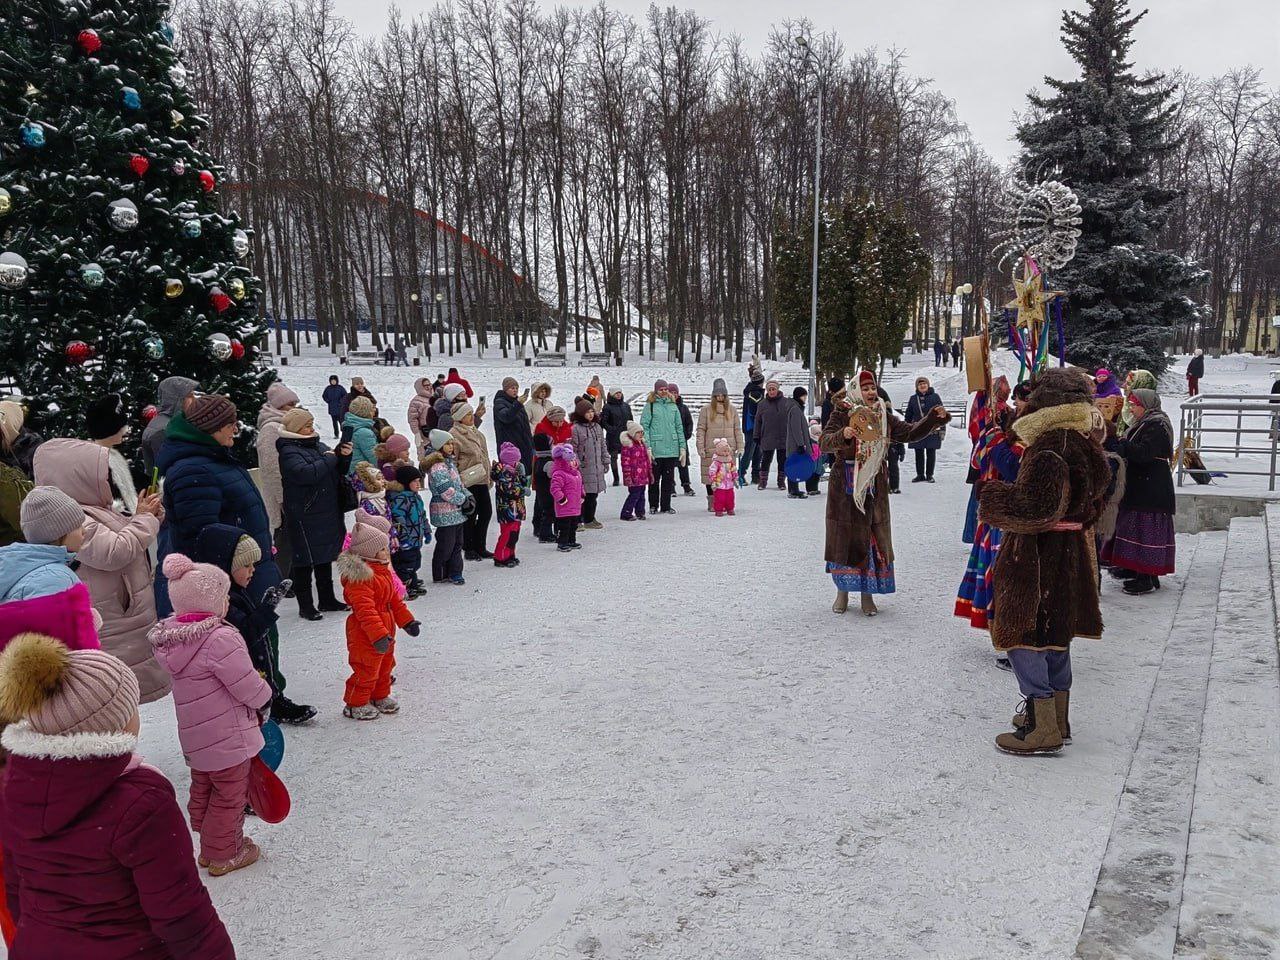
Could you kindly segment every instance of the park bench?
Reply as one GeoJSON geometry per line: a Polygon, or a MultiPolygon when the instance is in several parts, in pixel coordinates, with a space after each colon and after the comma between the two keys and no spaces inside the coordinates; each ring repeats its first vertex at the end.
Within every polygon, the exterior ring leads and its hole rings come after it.
{"type": "Polygon", "coordinates": [[[614,354],[610,352],[583,352],[580,356],[578,363],[578,367],[587,367],[610,366],[613,364],[614,354]]]}
{"type": "Polygon", "coordinates": [[[532,362],[532,366],[553,367],[563,367],[567,365],[567,360],[565,352],[558,352],[544,351],[537,353],[532,362]]]}

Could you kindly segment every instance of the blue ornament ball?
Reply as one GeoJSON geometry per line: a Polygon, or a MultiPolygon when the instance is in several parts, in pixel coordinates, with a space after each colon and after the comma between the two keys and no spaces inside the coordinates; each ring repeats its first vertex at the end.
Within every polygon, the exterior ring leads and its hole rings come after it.
{"type": "Polygon", "coordinates": [[[175,33],[173,25],[166,21],[161,23],[158,31],[167,45],[172,45],[175,38],[175,33]]]}
{"type": "Polygon", "coordinates": [[[185,220],[182,226],[182,231],[185,237],[189,239],[196,239],[200,237],[202,232],[201,220],[195,219],[185,220]]]}
{"type": "Polygon", "coordinates": [[[43,128],[39,125],[33,122],[28,121],[22,125],[20,134],[23,145],[32,149],[37,149],[45,146],[45,134],[43,128]]]}
{"type": "Polygon", "coordinates": [[[124,107],[129,110],[137,110],[141,108],[142,104],[141,98],[137,90],[131,87],[124,87],[121,91],[121,100],[124,107]]]}
{"type": "Polygon", "coordinates": [[[105,280],[105,271],[97,262],[91,262],[82,266],[80,273],[82,282],[87,289],[96,289],[101,287],[105,280]]]}
{"type": "Polygon", "coordinates": [[[151,360],[159,360],[163,358],[165,354],[165,346],[163,340],[158,337],[153,336],[145,339],[142,345],[145,356],[151,360]]]}

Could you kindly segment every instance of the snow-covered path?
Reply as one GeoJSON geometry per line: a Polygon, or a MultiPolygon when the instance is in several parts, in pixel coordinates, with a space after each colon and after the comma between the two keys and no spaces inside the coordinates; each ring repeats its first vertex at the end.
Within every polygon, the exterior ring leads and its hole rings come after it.
{"type": "MultiPolygon", "coordinates": [[[[338,715],[346,668],[341,616],[310,625],[285,612],[283,658],[292,696],[322,708],[317,726],[290,732],[282,774],[295,796],[294,815],[276,828],[249,821],[265,855],[258,867],[209,883],[243,959],[278,960],[366,955],[407,960],[555,958],[1059,958],[1070,954],[1081,927],[1180,586],[1181,573],[1145,599],[1105,590],[1106,641],[1078,644],[1072,722],[1075,741],[1058,759],[1018,760],[991,747],[1019,700],[1013,678],[994,667],[988,641],[950,613],[968,549],[961,544],[966,440],[953,431],[942,451],[937,485],[908,484],[893,501],[899,590],[875,620],[831,614],[832,589],[821,563],[823,501],[790,502],[779,492],[741,491],[737,518],[712,518],[700,498],[678,500],[679,516],[618,523],[619,490],[601,498],[606,530],[581,534],[585,549],[567,558],[525,536],[516,571],[468,564],[466,588],[435,588],[415,604],[425,636],[398,642],[400,716],[357,725],[338,715]]],[[[143,750],[174,782],[184,801],[187,781],[168,700],[144,708],[143,750]]],[[[491,396],[504,371],[496,370],[479,391],[491,396]]]]}

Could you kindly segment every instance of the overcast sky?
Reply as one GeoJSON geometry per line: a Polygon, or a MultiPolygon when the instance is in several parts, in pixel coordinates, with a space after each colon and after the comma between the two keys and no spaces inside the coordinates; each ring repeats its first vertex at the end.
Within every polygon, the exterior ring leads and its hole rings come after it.
{"type": "MultiPolygon", "coordinates": [[[[772,25],[784,17],[811,19],[817,31],[836,31],[848,50],[897,47],[907,53],[912,72],[930,78],[956,103],[960,119],[968,124],[977,140],[1001,160],[1010,156],[1014,112],[1023,108],[1027,90],[1040,85],[1043,75],[1067,76],[1073,66],[1060,44],[1057,27],[1064,3],[1058,0],[867,0],[768,2],[763,0],[685,0],[675,5],[696,10],[721,34],[739,33],[753,52],[762,50],[772,25]]],[[[1262,67],[1268,83],[1279,83],[1276,66],[1280,59],[1280,3],[1275,0],[1149,0],[1151,12],[1139,27],[1133,55],[1138,68],[1166,70],[1178,67],[1206,76],[1251,63],[1262,67]]],[[[385,4],[377,0],[336,0],[340,12],[364,31],[377,32],[385,22],[385,4]]],[[[610,5],[642,18],[649,0],[608,0],[610,5]]],[[[430,9],[434,0],[399,0],[400,9],[410,15],[430,9]]]]}

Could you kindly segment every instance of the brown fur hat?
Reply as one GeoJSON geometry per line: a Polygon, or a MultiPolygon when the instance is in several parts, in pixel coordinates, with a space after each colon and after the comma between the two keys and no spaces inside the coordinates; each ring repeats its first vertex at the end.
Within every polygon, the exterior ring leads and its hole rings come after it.
{"type": "Polygon", "coordinates": [[[1051,367],[1039,374],[1027,402],[1023,415],[1049,407],[1077,403],[1093,404],[1093,387],[1088,377],[1079,369],[1068,367],[1051,367]]]}

